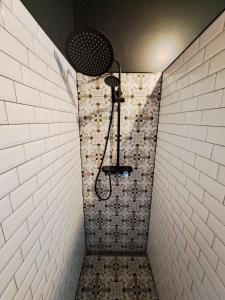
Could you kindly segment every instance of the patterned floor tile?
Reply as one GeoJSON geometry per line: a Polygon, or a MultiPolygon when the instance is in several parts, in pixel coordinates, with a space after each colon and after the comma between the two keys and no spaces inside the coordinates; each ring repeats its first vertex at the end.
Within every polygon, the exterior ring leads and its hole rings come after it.
{"type": "Polygon", "coordinates": [[[81,274],[77,293],[76,300],[158,300],[157,294],[149,263],[147,257],[117,256],[99,256],[91,255],[85,257],[83,268],[81,274]]]}

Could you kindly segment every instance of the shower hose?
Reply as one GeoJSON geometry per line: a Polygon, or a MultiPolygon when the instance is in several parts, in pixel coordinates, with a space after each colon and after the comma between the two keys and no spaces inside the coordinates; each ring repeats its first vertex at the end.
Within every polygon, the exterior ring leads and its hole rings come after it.
{"type": "Polygon", "coordinates": [[[99,192],[97,186],[99,178],[101,171],[105,156],[109,139],[111,126],[112,124],[114,108],[114,101],[112,101],[112,105],[110,117],[108,129],[105,145],[105,146],[101,161],[98,171],[95,181],[95,192],[97,196],[100,200],[105,201],[109,199],[111,197],[112,191],[111,175],[109,173],[108,177],[109,175],[109,195],[105,198],[102,197],[99,192]]]}

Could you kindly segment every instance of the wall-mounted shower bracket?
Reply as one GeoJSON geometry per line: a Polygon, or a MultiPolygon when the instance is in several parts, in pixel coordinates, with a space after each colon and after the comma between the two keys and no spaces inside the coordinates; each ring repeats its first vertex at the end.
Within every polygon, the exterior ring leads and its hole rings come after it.
{"type": "Polygon", "coordinates": [[[120,102],[121,103],[125,102],[125,99],[123,98],[116,98],[112,100],[114,101],[112,102],[116,103],[120,102]]]}

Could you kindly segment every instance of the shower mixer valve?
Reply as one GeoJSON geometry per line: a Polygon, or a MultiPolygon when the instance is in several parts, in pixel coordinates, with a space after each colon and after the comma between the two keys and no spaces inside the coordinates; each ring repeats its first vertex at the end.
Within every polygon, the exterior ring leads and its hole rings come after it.
{"type": "Polygon", "coordinates": [[[125,177],[131,176],[129,175],[132,173],[133,169],[131,166],[103,166],[102,168],[102,172],[103,171],[105,175],[121,175],[125,177]]]}

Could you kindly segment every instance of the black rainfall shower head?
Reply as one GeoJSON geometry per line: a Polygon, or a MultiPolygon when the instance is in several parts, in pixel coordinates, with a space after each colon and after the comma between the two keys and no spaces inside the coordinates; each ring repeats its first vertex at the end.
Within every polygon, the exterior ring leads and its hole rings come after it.
{"type": "Polygon", "coordinates": [[[111,87],[115,87],[119,86],[120,82],[119,78],[116,77],[111,75],[112,76],[107,76],[104,80],[106,84],[107,85],[111,87]]]}
{"type": "Polygon", "coordinates": [[[75,30],[71,32],[66,42],[66,54],[69,61],[76,71],[88,76],[92,76],[95,77],[100,76],[109,71],[114,59],[114,55],[112,46],[109,40],[100,32],[94,29],[90,28],[83,28],[77,31],[75,30]]]}

